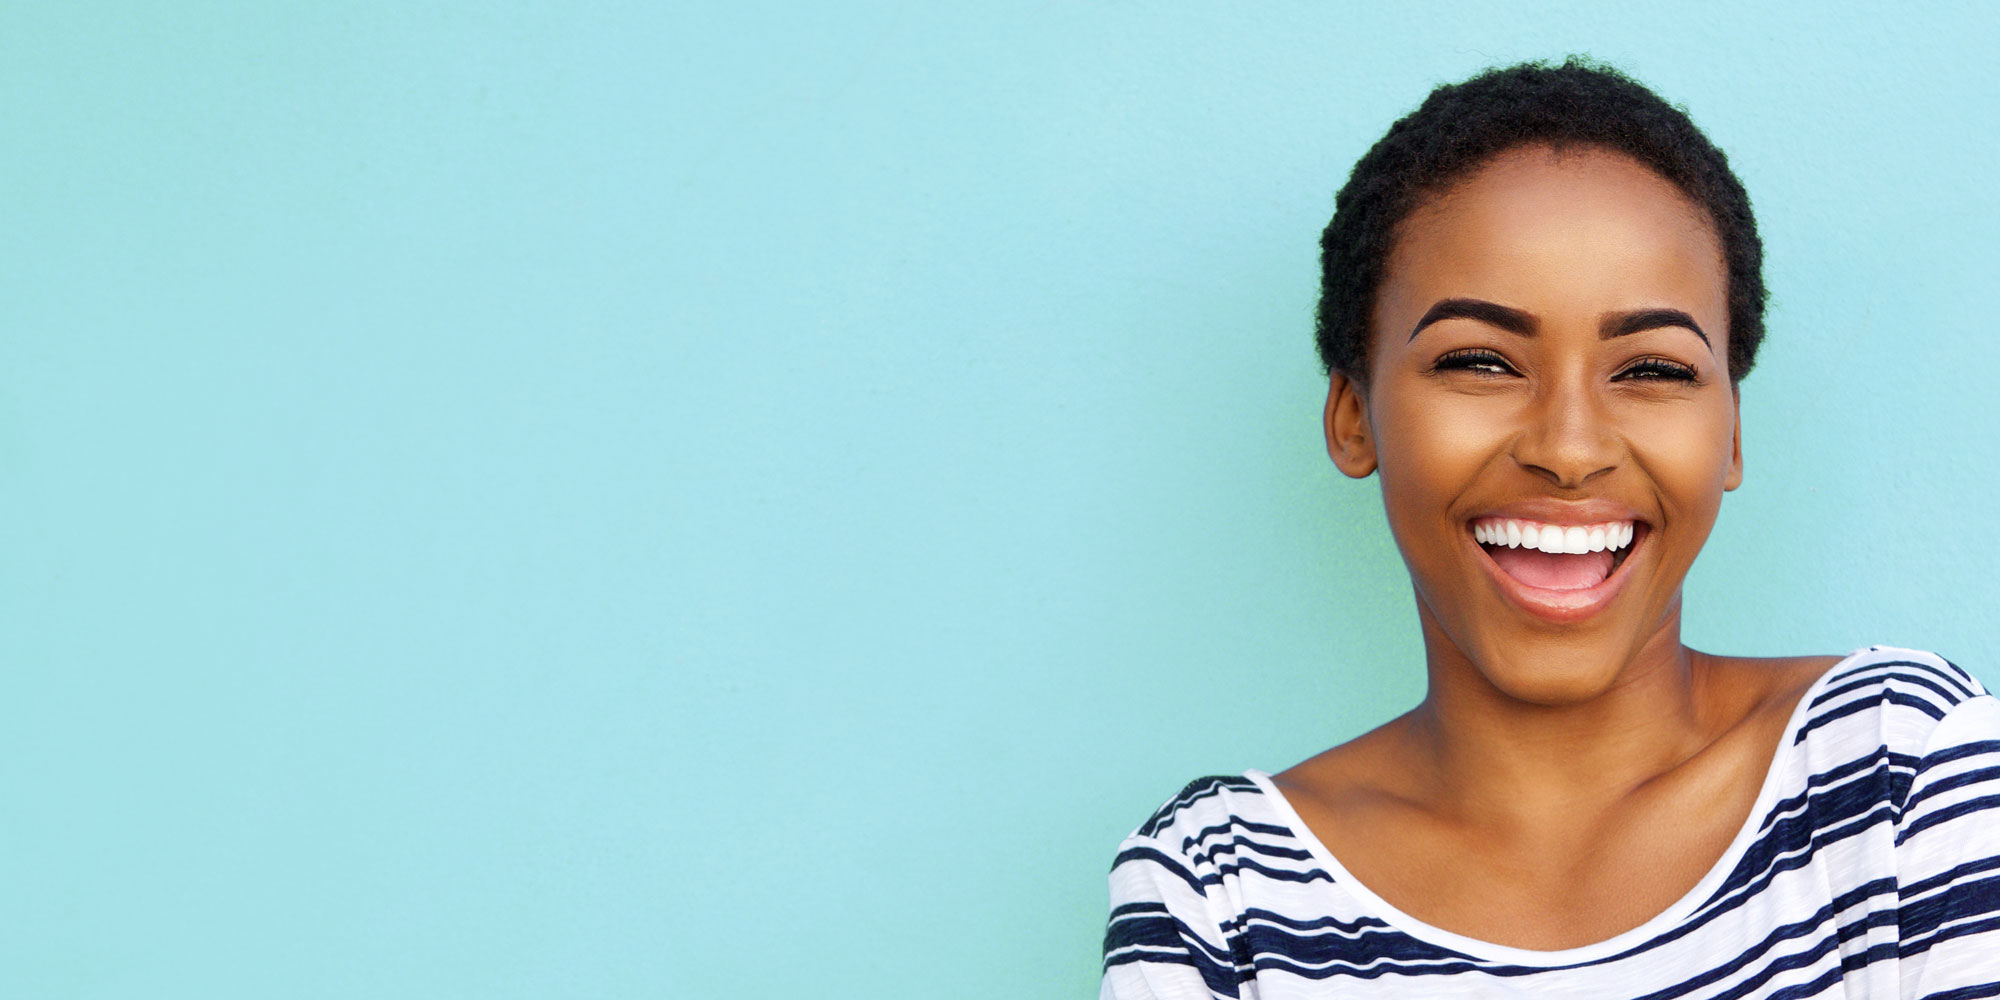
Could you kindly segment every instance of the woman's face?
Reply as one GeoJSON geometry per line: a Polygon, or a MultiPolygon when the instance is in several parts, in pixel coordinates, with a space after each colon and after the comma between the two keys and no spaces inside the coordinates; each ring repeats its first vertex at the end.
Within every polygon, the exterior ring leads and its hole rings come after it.
{"type": "Polygon", "coordinates": [[[1503,154],[1409,216],[1399,230],[1373,316],[1369,388],[1364,396],[1337,377],[1326,411],[1330,452],[1350,476],[1378,471],[1390,525],[1411,574],[1430,648],[1472,668],[1510,697],[1541,704],[1572,703],[1605,691],[1645,649],[1678,652],[1679,587],[1717,517],[1722,494],[1741,482],[1738,406],[1727,372],[1727,280],[1720,245],[1703,211],[1666,180],[1620,153],[1528,147],[1503,154]]]}

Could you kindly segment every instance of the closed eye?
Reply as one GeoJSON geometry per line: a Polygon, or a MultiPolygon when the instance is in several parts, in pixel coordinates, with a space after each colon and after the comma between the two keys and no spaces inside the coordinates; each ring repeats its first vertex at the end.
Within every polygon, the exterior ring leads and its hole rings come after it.
{"type": "Polygon", "coordinates": [[[1515,374],[1513,367],[1501,356],[1489,350],[1477,349],[1464,349],[1448,352],[1432,364],[1432,372],[1463,371],[1477,375],[1496,376],[1515,374]]]}
{"type": "Polygon", "coordinates": [[[1650,357],[1641,359],[1615,376],[1613,380],[1624,380],[1695,383],[1700,381],[1698,372],[1692,367],[1662,358],[1650,357]]]}

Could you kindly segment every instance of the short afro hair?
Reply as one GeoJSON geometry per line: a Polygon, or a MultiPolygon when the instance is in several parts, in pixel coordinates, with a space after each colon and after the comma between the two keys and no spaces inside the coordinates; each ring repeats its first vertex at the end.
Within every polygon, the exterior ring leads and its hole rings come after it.
{"type": "Polygon", "coordinates": [[[1525,145],[1546,144],[1560,150],[1578,146],[1599,147],[1630,156],[1678,187],[1712,219],[1725,260],[1728,286],[1728,367],[1732,387],[1750,370],[1762,335],[1766,291],[1761,273],[1762,247],[1747,194],[1722,154],[1682,111],[1618,70],[1574,55],[1561,64],[1531,63],[1487,70],[1463,82],[1440,86],[1413,112],[1402,118],[1359,160],[1335,200],[1335,213],[1321,238],[1322,279],[1316,326],[1317,351],[1327,372],[1338,372],[1367,388],[1370,319],[1398,227],[1425,199],[1444,191],[1499,154],[1525,145]]]}

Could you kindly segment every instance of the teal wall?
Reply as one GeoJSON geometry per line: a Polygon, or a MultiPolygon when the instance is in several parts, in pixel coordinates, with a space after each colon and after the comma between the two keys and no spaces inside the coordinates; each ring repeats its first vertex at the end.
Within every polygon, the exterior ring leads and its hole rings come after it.
{"type": "Polygon", "coordinates": [[[1317,234],[1353,158],[1432,86],[1494,63],[1581,50],[1617,62],[1689,108],[1736,163],[1760,210],[1774,295],[1768,347],[1743,392],[1748,473],[1688,585],[1689,640],[1728,653],[1838,652],[1875,641],[1931,647],[1997,680],[1994,273],[2000,268],[2000,18],[1986,6],[1471,4],[708,4],[379,2],[325,5],[14,3],[0,8],[0,994],[22,997],[1010,997],[1091,995],[1112,847],[1158,802],[1195,774],[1284,765],[1396,714],[1420,696],[1415,613],[1371,483],[1341,480],[1322,454],[1310,329],[1317,234]]]}

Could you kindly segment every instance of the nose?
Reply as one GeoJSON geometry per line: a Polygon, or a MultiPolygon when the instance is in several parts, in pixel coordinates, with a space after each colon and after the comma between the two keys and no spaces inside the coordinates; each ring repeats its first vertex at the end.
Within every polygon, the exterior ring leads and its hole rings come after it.
{"type": "Polygon", "coordinates": [[[1513,456],[1520,465],[1562,489],[1576,489],[1616,467],[1623,455],[1623,446],[1608,412],[1579,379],[1565,379],[1537,394],[1525,415],[1525,425],[1515,439],[1513,456]]]}

